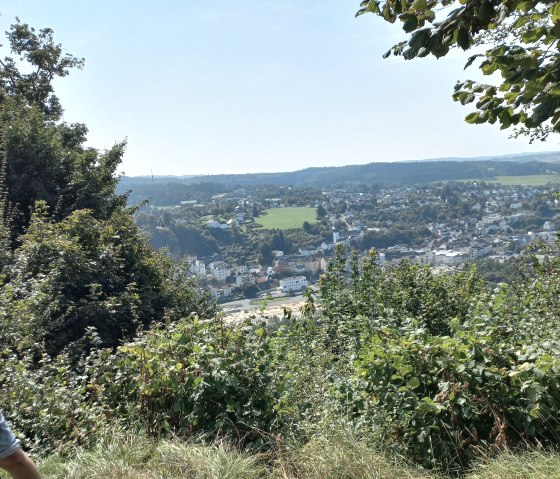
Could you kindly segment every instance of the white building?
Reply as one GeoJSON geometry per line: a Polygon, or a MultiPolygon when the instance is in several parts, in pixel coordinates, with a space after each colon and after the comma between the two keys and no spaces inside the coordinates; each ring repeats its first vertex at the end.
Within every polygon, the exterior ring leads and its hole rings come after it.
{"type": "Polygon", "coordinates": [[[239,227],[239,223],[238,223],[237,219],[233,218],[229,220],[228,220],[226,224],[227,224],[227,227],[231,229],[232,228],[237,228],[239,227]]]}
{"type": "Polygon", "coordinates": [[[231,287],[227,287],[219,288],[210,287],[210,291],[213,296],[218,299],[221,298],[225,297],[230,296],[232,292],[232,288],[231,287]]]}
{"type": "Polygon", "coordinates": [[[231,276],[231,270],[224,261],[217,261],[209,264],[210,275],[211,273],[217,281],[221,282],[225,282],[227,277],[231,276]]]}
{"type": "Polygon", "coordinates": [[[190,258],[189,271],[193,274],[200,276],[205,276],[206,274],[206,268],[204,262],[203,262],[199,260],[195,257],[196,258],[190,258]]]}
{"type": "Polygon", "coordinates": [[[286,293],[292,291],[298,291],[308,286],[308,282],[305,276],[297,276],[295,277],[291,277],[285,278],[280,280],[280,289],[286,293]]]}
{"type": "Polygon", "coordinates": [[[445,265],[450,266],[459,265],[463,263],[468,257],[466,253],[459,251],[438,250],[433,253],[433,259],[435,266],[445,265]]]}
{"type": "Polygon", "coordinates": [[[240,275],[247,274],[249,271],[249,269],[247,265],[237,265],[232,268],[232,272],[233,272],[238,275],[240,275]]]}
{"type": "Polygon", "coordinates": [[[227,229],[228,227],[228,225],[224,223],[221,223],[215,220],[211,219],[206,224],[207,227],[210,228],[227,229]]]}

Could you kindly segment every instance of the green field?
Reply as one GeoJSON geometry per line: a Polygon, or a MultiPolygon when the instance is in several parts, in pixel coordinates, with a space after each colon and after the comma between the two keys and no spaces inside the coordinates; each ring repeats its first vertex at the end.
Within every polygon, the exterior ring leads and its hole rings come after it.
{"type": "Polygon", "coordinates": [[[304,222],[306,221],[312,224],[316,222],[316,209],[309,207],[287,207],[285,208],[276,208],[265,210],[266,214],[254,219],[255,221],[265,229],[281,229],[302,228],[304,222]]]}
{"type": "Polygon", "coordinates": [[[488,180],[503,185],[511,185],[534,186],[540,186],[548,184],[560,184],[560,175],[544,174],[539,175],[511,176],[497,176],[492,180],[488,180]]]}
{"type": "Polygon", "coordinates": [[[509,186],[515,185],[526,186],[541,186],[549,184],[560,184],[560,175],[554,174],[538,174],[534,175],[506,176],[497,176],[493,178],[477,178],[454,180],[452,181],[469,182],[479,182],[494,183],[509,186]]]}

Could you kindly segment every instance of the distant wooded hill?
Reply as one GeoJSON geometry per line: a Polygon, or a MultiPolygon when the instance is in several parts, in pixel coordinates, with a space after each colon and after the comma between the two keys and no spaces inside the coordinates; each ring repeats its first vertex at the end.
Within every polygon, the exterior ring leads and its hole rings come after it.
{"type": "Polygon", "coordinates": [[[133,200],[141,200],[147,198],[158,199],[154,204],[172,204],[185,197],[186,192],[190,198],[196,192],[191,189],[218,191],[224,188],[263,185],[290,186],[309,186],[323,188],[344,187],[345,185],[374,184],[401,185],[465,179],[490,179],[496,176],[511,176],[553,173],[560,173],[560,152],[512,155],[500,157],[484,157],[468,159],[450,158],[409,162],[385,162],[335,167],[316,167],[290,172],[245,174],[231,174],[188,176],[122,177],[119,187],[120,191],[133,190],[133,200]]]}

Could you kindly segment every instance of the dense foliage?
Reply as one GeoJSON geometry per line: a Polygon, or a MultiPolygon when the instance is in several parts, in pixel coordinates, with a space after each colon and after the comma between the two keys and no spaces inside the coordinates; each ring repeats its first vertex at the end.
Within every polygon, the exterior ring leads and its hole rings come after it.
{"type": "Polygon", "coordinates": [[[108,151],[102,152],[84,146],[88,128],[82,124],[68,124],[62,121],[62,107],[51,85],[54,78],[66,76],[71,68],[82,67],[83,61],[63,52],[62,47],[53,41],[53,33],[49,28],[38,31],[18,21],[7,33],[11,53],[28,63],[23,68],[32,68],[31,73],[24,73],[17,68],[19,64],[10,55],[0,61],[0,163],[4,188],[1,209],[9,221],[12,242],[28,225],[34,201],[41,200],[47,204],[54,219],[59,220],[78,209],[90,209],[97,219],[105,219],[126,205],[126,195],[119,195],[114,192],[119,179],[115,174],[124,152],[124,143],[118,143],[108,151]]]}
{"type": "Polygon", "coordinates": [[[223,319],[203,320],[187,313],[179,323],[170,319],[115,351],[101,347],[101,340],[93,329],[85,333],[92,352],[77,362],[65,354],[21,361],[10,348],[5,348],[1,400],[10,404],[6,412],[27,440],[26,444],[42,452],[94,439],[98,415],[154,434],[187,437],[203,432],[210,437],[226,437],[245,447],[272,447],[280,434],[296,445],[337,424],[358,429],[364,438],[427,466],[460,471],[485,451],[557,445],[560,432],[560,365],[558,360],[560,304],[558,298],[560,260],[555,257],[548,263],[531,265],[531,275],[496,290],[487,287],[474,270],[435,277],[429,269],[404,263],[387,270],[377,266],[375,252],[361,264],[340,249],[322,281],[318,299],[310,291],[302,319],[287,319],[279,330],[257,324],[226,324],[223,319]]]}
{"type": "Polygon", "coordinates": [[[11,54],[19,56],[19,62],[8,56],[0,61],[0,310],[0,382],[3,393],[0,403],[7,415],[16,416],[15,423],[36,449],[65,448],[74,441],[79,443],[103,423],[99,411],[86,405],[92,393],[80,375],[81,361],[90,351],[103,347],[113,347],[164,318],[171,321],[194,313],[204,316],[212,315],[214,306],[210,298],[186,277],[185,270],[148,246],[144,236],[134,223],[124,195],[114,192],[118,181],[116,170],[124,152],[124,144],[118,144],[104,153],[85,146],[87,128],[82,124],[68,125],[61,120],[63,111],[52,87],[53,78],[67,76],[69,68],[81,67],[83,62],[63,52],[62,47],[54,42],[51,29],[36,30],[18,21],[7,33],[11,54]]]}
{"type": "Polygon", "coordinates": [[[49,354],[56,354],[69,345],[81,339],[88,328],[95,327],[103,346],[116,346],[121,339],[133,337],[137,330],[163,318],[164,314],[177,319],[194,311],[204,314],[211,309],[208,299],[178,266],[174,266],[166,255],[153,252],[138,231],[130,216],[125,213],[115,213],[106,221],[96,220],[90,210],[77,210],[59,222],[53,222],[44,209],[44,204],[38,204],[27,232],[20,238],[21,246],[14,251],[10,263],[4,269],[5,276],[0,294],[3,316],[1,338],[12,336],[18,338],[17,348],[22,351],[40,342],[49,354]]]}

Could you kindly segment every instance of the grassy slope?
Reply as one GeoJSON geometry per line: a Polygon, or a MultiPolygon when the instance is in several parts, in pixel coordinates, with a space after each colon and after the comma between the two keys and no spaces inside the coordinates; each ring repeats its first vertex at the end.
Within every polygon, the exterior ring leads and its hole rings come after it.
{"type": "Polygon", "coordinates": [[[560,183],[560,175],[526,175],[524,176],[496,176],[494,180],[490,181],[498,183],[502,185],[511,185],[534,186],[538,186],[550,184],[556,184],[560,183]]]}
{"type": "Polygon", "coordinates": [[[306,221],[312,224],[316,222],[316,209],[309,207],[289,207],[285,208],[275,208],[266,210],[266,214],[255,219],[257,223],[261,224],[264,229],[281,229],[302,228],[304,222],[306,221]]]}
{"type": "MultiPolygon", "coordinates": [[[[176,441],[163,441],[158,443],[138,437],[112,437],[101,443],[94,451],[77,451],[74,458],[51,457],[41,462],[40,467],[45,479],[177,479],[182,478],[199,479],[444,479],[443,477],[411,466],[368,447],[364,443],[345,437],[315,440],[301,448],[274,455],[242,454],[224,444],[204,445],[183,443],[176,441]]],[[[505,455],[478,466],[463,479],[560,479],[560,455],[539,453],[524,455],[505,455]]]]}
{"type": "Polygon", "coordinates": [[[523,186],[541,186],[551,184],[560,184],[560,175],[550,174],[539,174],[537,175],[504,176],[497,176],[493,178],[466,178],[458,180],[454,180],[452,181],[469,182],[480,182],[493,183],[508,186],[518,185],[523,186]]]}

